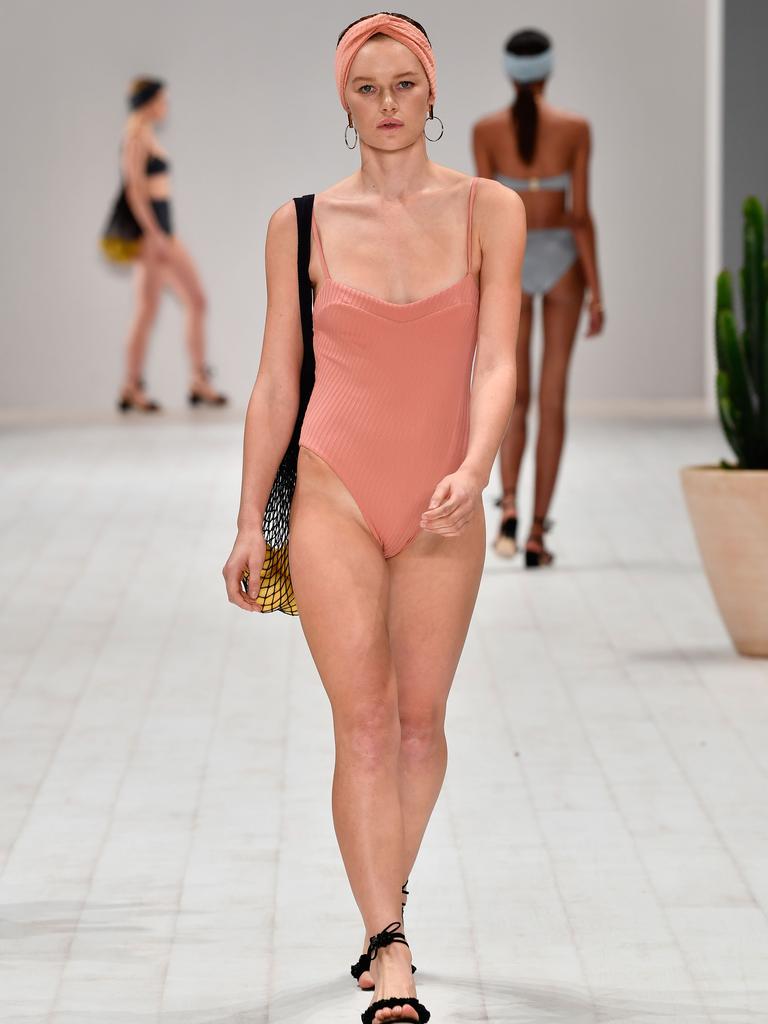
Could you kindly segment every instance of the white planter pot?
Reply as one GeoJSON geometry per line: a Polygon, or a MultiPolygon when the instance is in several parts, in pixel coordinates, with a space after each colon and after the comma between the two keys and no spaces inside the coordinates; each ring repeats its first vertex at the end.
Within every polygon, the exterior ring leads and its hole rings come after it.
{"type": "Polygon", "coordinates": [[[768,657],[768,470],[732,470],[711,466],[683,467],[680,472],[684,494],[705,570],[720,612],[736,649],[743,655],[768,657]]]}

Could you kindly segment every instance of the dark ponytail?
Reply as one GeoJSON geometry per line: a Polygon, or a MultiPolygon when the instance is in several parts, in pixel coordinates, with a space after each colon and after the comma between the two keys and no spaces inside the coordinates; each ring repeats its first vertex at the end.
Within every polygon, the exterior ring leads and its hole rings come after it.
{"type": "Polygon", "coordinates": [[[516,134],[518,150],[524,163],[531,164],[535,153],[538,125],[538,108],[530,84],[519,84],[516,98],[510,109],[512,125],[516,134]]]}
{"type": "MultiPolygon", "coordinates": [[[[539,116],[537,103],[532,87],[534,82],[515,82],[518,94],[510,109],[511,124],[516,137],[518,150],[524,163],[529,164],[533,162],[536,148],[539,116]]],[[[516,32],[508,39],[504,52],[518,56],[537,56],[551,49],[551,40],[543,33],[532,29],[516,32]]]]}

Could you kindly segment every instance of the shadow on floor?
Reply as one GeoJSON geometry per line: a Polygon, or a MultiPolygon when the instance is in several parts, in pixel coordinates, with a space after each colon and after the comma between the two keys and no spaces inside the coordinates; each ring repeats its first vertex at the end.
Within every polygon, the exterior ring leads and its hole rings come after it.
{"type": "MultiPolygon", "coordinates": [[[[616,992],[597,994],[593,998],[584,992],[569,986],[539,985],[489,978],[482,981],[454,976],[424,975],[422,997],[429,1004],[428,990],[439,988],[443,1005],[451,999],[452,1010],[438,1020],[433,1013],[432,1024],[596,1024],[659,1024],[684,1021],[691,1024],[764,1024],[765,1016],[751,1013],[738,1004],[743,1001],[743,993],[716,993],[717,1006],[706,1012],[693,992],[622,993],[616,992]]],[[[115,1010],[92,1010],[64,1011],[48,1016],[16,1016],[13,1024],[131,1024],[304,1024],[355,1024],[365,1005],[360,993],[349,990],[348,979],[335,979],[323,985],[313,985],[282,992],[263,1005],[221,1007],[206,1010],[162,1011],[158,1014],[115,1010]]]]}

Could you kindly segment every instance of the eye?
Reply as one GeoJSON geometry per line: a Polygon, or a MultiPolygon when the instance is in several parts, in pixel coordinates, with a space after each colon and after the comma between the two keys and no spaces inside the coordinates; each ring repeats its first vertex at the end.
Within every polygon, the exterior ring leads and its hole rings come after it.
{"type": "Polygon", "coordinates": [[[370,93],[365,92],[365,90],[371,89],[375,88],[370,84],[365,84],[358,89],[358,91],[366,95],[370,93]]]}
{"type": "Polygon", "coordinates": [[[411,81],[407,80],[402,81],[398,83],[401,86],[403,86],[411,87],[415,84],[411,81]]]}

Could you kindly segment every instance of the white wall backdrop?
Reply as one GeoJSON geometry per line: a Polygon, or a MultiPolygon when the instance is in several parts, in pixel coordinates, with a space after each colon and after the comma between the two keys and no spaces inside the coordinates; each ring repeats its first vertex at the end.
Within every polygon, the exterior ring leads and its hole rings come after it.
{"type": "MultiPolygon", "coordinates": [[[[4,353],[0,400],[7,407],[94,409],[111,407],[118,384],[132,297],[130,277],[104,266],[97,252],[97,237],[117,184],[117,151],[126,82],[137,73],[157,74],[170,81],[172,112],[162,137],[173,159],[176,228],[199,262],[210,300],[211,357],[219,382],[241,404],[247,399],[258,362],[263,318],[263,243],[267,220],[274,208],[293,195],[321,190],[357,166],[343,144],[344,117],[335,93],[332,70],[335,37],[344,25],[370,9],[341,0],[310,5],[249,0],[66,0],[1,0],[0,74],[4,99],[0,113],[5,158],[0,166],[3,237],[0,259],[0,329],[4,353]]],[[[436,109],[447,125],[443,139],[429,148],[434,160],[471,172],[470,127],[475,118],[508,102],[510,90],[500,69],[500,50],[509,31],[532,24],[553,34],[558,62],[550,88],[551,101],[589,116],[594,130],[593,197],[609,323],[603,340],[578,345],[571,394],[580,399],[697,398],[702,392],[704,320],[703,270],[705,24],[700,0],[522,0],[514,4],[491,0],[472,5],[426,0],[405,8],[425,24],[437,52],[440,95],[436,109]]],[[[170,407],[183,402],[186,381],[181,312],[170,297],[165,301],[153,342],[147,375],[153,392],[170,407]]]]}

